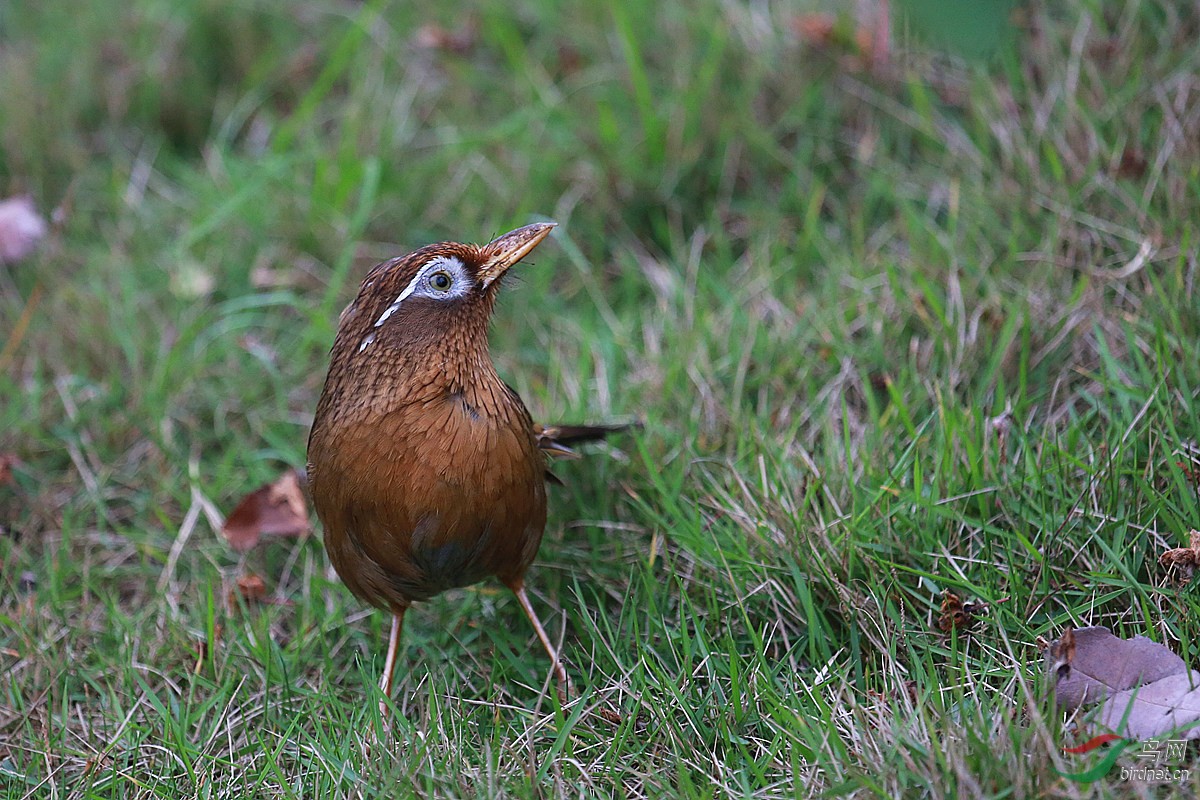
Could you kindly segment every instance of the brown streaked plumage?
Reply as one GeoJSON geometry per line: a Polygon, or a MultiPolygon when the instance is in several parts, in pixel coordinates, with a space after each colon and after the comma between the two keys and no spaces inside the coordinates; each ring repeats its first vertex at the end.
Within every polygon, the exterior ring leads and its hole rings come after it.
{"type": "Polygon", "coordinates": [[[566,684],[565,672],[525,593],[524,577],[537,552],[546,520],[546,455],[573,455],[568,443],[599,438],[614,428],[601,426],[545,427],[534,424],[520,397],[497,376],[488,351],[488,326],[502,276],[549,234],[553,222],[519,228],[484,246],[450,243],[430,245],[370,269],[354,302],[342,313],[332,351],[330,368],[309,437],[308,474],[315,507],[324,525],[326,551],[343,582],[360,599],[394,614],[382,684],[386,696],[390,691],[404,612],[411,603],[494,576],[513,590],[551,658],[560,687],[566,684]]]}

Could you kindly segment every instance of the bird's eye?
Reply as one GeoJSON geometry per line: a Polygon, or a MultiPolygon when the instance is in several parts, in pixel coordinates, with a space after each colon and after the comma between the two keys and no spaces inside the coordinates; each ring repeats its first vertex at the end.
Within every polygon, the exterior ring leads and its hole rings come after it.
{"type": "Polygon", "coordinates": [[[449,291],[453,284],[453,278],[447,271],[439,271],[432,274],[429,278],[429,285],[434,289],[440,292],[444,292],[449,291]]]}

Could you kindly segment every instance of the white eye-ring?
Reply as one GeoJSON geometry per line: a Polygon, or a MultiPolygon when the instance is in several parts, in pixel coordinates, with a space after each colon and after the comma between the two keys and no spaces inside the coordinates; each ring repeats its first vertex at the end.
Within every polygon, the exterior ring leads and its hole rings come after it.
{"type": "Polygon", "coordinates": [[[457,257],[441,256],[433,259],[423,266],[406,289],[397,300],[396,305],[410,295],[423,296],[438,300],[445,300],[464,296],[469,292],[473,283],[464,265],[457,257]]]}
{"type": "Polygon", "coordinates": [[[441,301],[465,296],[471,289],[473,282],[462,261],[452,256],[440,256],[431,260],[420,269],[406,287],[382,313],[373,325],[377,328],[384,324],[400,307],[405,300],[413,295],[425,297],[441,301]]]}

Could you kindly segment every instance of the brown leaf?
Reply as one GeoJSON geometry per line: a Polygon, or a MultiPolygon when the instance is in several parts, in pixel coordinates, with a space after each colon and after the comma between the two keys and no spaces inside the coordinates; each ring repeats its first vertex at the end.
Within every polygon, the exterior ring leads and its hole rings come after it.
{"type": "Polygon", "coordinates": [[[808,13],[797,15],[792,21],[791,25],[795,36],[805,42],[818,47],[826,47],[833,43],[837,20],[833,14],[827,13],[808,13]]]}
{"type": "Polygon", "coordinates": [[[289,469],[275,482],[261,487],[244,498],[227,518],[222,528],[223,534],[234,550],[244,552],[255,546],[262,535],[271,535],[295,537],[305,535],[309,530],[307,506],[301,486],[300,475],[295,469],[289,469]]]}
{"type": "Polygon", "coordinates": [[[601,719],[610,724],[615,726],[621,724],[622,720],[620,713],[610,708],[602,706],[597,709],[596,713],[601,719]]]}
{"type": "Polygon", "coordinates": [[[957,595],[949,591],[944,591],[938,623],[938,628],[945,633],[955,629],[962,630],[969,629],[974,623],[977,616],[987,613],[988,609],[986,604],[971,602],[964,603],[957,595]]]}
{"type": "Polygon", "coordinates": [[[230,611],[237,608],[239,594],[247,605],[259,604],[270,606],[290,606],[294,605],[293,601],[274,597],[269,594],[265,581],[258,575],[248,572],[236,578],[236,588],[229,588],[226,595],[227,606],[230,611]]]}
{"type": "Polygon", "coordinates": [[[436,24],[426,24],[417,29],[415,36],[415,43],[418,48],[429,50],[437,50],[462,55],[468,54],[475,46],[478,38],[476,25],[473,21],[469,21],[452,30],[436,24]]]}
{"type": "Polygon", "coordinates": [[[840,61],[850,71],[873,70],[888,66],[891,48],[890,13],[888,0],[875,0],[869,3],[860,2],[849,17],[820,12],[799,14],[792,18],[790,25],[793,35],[802,42],[817,49],[826,50],[843,55],[840,61]]]}
{"type": "Polygon", "coordinates": [[[890,707],[902,705],[901,701],[907,699],[911,704],[916,705],[918,701],[917,686],[916,681],[910,680],[904,682],[898,687],[890,692],[867,690],[867,695],[890,707]]]}
{"type": "Polygon", "coordinates": [[[561,75],[568,76],[575,74],[583,67],[584,63],[583,57],[579,50],[574,47],[570,44],[565,42],[560,42],[556,49],[558,70],[561,75]]]}
{"type": "Polygon", "coordinates": [[[21,195],[0,201],[0,263],[15,263],[31,255],[48,231],[46,221],[38,214],[30,197],[21,195]]]}
{"type": "Polygon", "coordinates": [[[1128,146],[1122,151],[1119,163],[1116,169],[1116,178],[1139,179],[1145,176],[1148,165],[1147,159],[1141,149],[1134,146],[1128,146]]]}
{"type": "Polygon", "coordinates": [[[0,484],[8,484],[13,482],[12,471],[12,467],[18,463],[16,456],[10,453],[0,453],[0,484]]]}
{"type": "Polygon", "coordinates": [[[1184,461],[1179,461],[1175,463],[1182,471],[1185,477],[1195,486],[1200,489],[1200,466],[1193,466],[1184,461]]]}
{"type": "Polygon", "coordinates": [[[1070,710],[1092,703],[1101,703],[1092,716],[1093,721],[1127,738],[1141,740],[1169,734],[1187,739],[1200,738],[1200,672],[1188,669],[1182,659],[1165,646],[1140,636],[1129,639],[1118,638],[1105,628],[1096,626],[1065,632],[1063,638],[1051,644],[1044,661],[1057,675],[1056,691],[1058,706],[1070,710]]]}
{"type": "Polygon", "coordinates": [[[1158,560],[1161,566],[1168,569],[1177,568],[1183,571],[1185,576],[1185,582],[1190,579],[1197,566],[1200,566],[1200,530],[1192,530],[1189,537],[1190,541],[1187,547],[1168,550],[1161,554],[1158,560]]]}
{"type": "Polygon", "coordinates": [[[236,583],[241,596],[248,602],[252,602],[261,600],[267,595],[267,589],[265,583],[261,577],[253,573],[248,573],[238,577],[236,583]]]}

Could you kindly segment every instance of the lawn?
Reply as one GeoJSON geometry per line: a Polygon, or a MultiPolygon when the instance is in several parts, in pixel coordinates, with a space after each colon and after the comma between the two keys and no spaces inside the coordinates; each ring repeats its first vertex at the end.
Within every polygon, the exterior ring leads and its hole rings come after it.
{"type": "Polygon", "coordinates": [[[1200,7],[1168,1],[971,2],[979,16],[942,26],[936,0],[894,1],[888,51],[845,3],[828,19],[807,2],[479,2],[459,9],[371,0],[0,2],[0,195],[29,194],[52,228],[33,257],[0,267],[0,462],[0,618],[0,798],[740,797],[825,796],[967,798],[1178,796],[1179,786],[1120,777],[1136,751],[1091,785],[1067,779],[1101,759],[1062,753],[1096,731],[1056,710],[1037,642],[1090,623],[1161,642],[1200,668],[1200,595],[1157,557],[1200,527],[1200,7]],[[560,705],[545,655],[514,598],[495,581],[447,593],[409,612],[391,720],[377,710],[388,617],[357,602],[330,571],[315,518],[311,536],[270,538],[241,556],[221,536],[221,521],[246,493],[301,464],[339,312],[372,264],[436,240],[476,241],[546,218],[560,225],[505,289],[491,329],[495,365],[542,422],[631,421],[643,426],[557,466],[546,535],[529,580],[534,604],[562,652],[577,693],[560,705]],[[985,606],[959,625],[942,624],[950,595],[985,606]],[[252,574],[266,594],[238,588],[252,574]]]}

